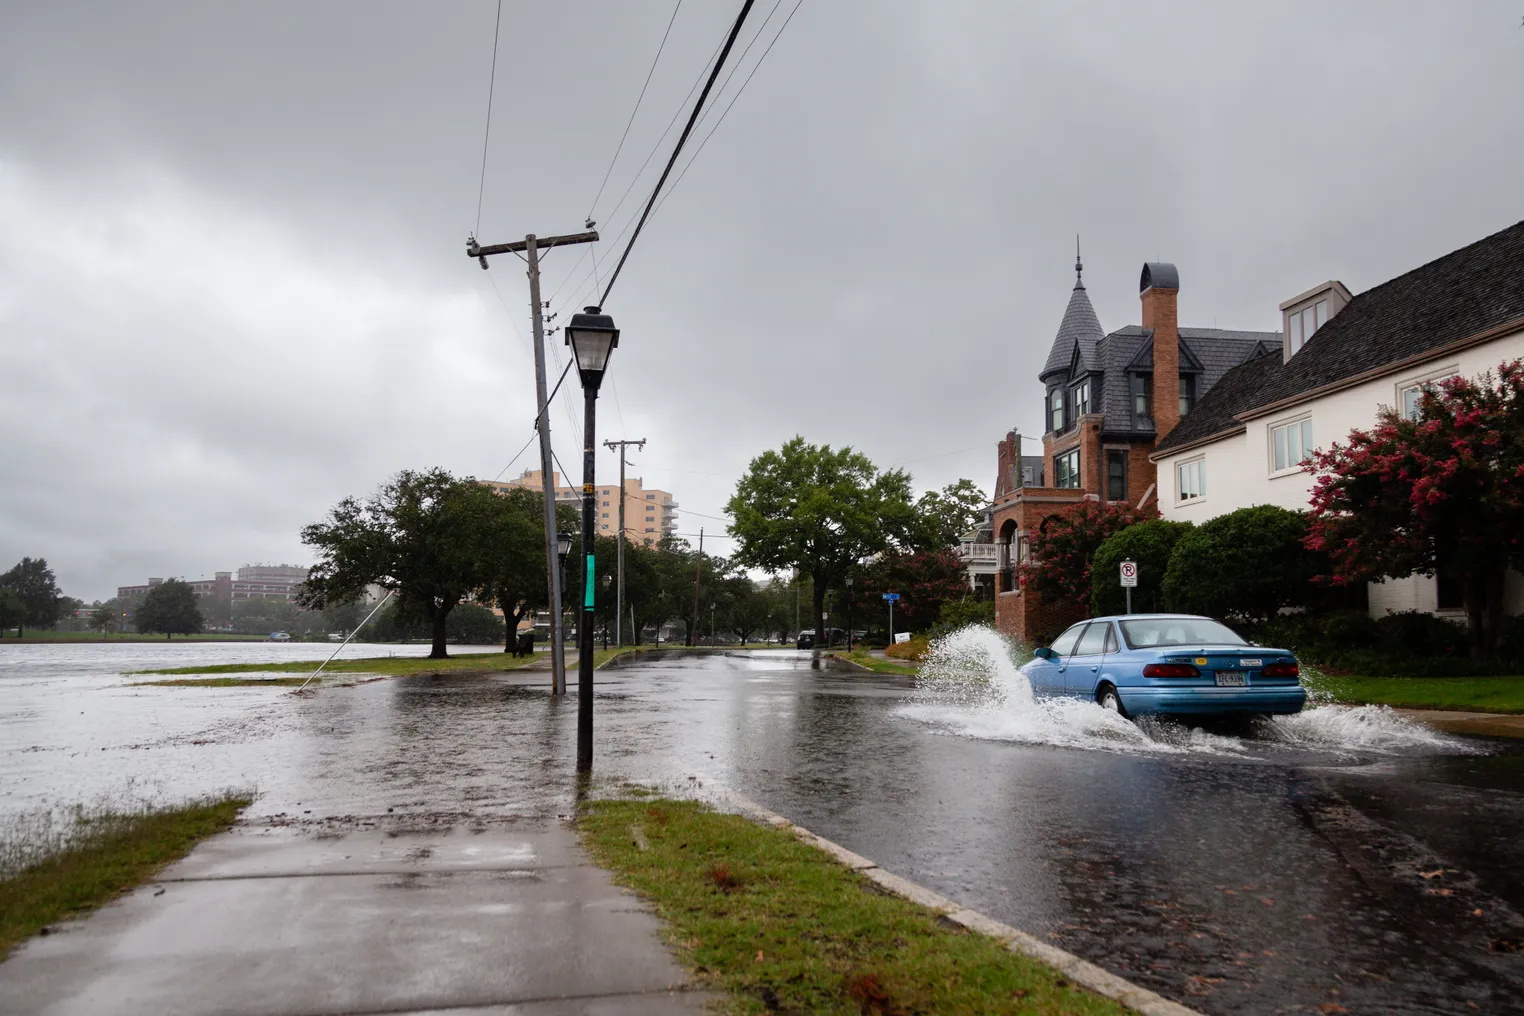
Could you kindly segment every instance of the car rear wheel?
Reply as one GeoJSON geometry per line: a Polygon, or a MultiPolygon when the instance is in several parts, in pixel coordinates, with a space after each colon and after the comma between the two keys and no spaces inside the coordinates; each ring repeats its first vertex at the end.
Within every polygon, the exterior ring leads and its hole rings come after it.
{"type": "Polygon", "coordinates": [[[1098,690],[1096,702],[1104,709],[1117,714],[1125,718],[1127,714],[1122,704],[1118,693],[1114,686],[1107,684],[1102,684],[1098,690]]]}

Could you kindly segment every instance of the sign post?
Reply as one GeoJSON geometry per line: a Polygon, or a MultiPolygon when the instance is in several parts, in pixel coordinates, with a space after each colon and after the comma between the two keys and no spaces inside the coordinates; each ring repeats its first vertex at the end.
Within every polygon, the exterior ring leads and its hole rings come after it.
{"type": "Polygon", "coordinates": [[[1138,585],[1138,567],[1135,561],[1127,560],[1120,563],[1120,583],[1126,594],[1126,613],[1130,615],[1132,611],[1132,590],[1138,585]]]}
{"type": "Polygon", "coordinates": [[[894,604],[901,596],[896,592],[888,592],[883,594],[883,599],[889,603],[889,632],[892,643],[895,639],[893,619],[894,604]]]}

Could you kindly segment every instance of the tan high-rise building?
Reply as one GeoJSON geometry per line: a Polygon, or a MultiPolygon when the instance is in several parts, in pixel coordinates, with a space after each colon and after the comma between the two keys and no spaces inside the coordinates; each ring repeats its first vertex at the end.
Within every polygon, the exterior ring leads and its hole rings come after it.
{"type": "MultiPolygon", "coordinates": [[[[623,494],[625,513],[625,534],[628,541],[656,545],[663,536],[676,530],[678,505],[670,492],[644,487],[642,478],[626,478],[623,494]]],[[[595,504],[595,519],[598,535],[617,535],[620,492],[617,483],[598,486],[595,504]]],[[[481,481],[497,490],[525,487],[539,491],[544,489],[541,470],[527,470],[519,477],[510,481],[481,481]]],[[[556,502],[571,505],[580,511],[581,501],[578,489],[570,485],[564,485],[559,472],[553,472],[552,481],[556,502]]]]}

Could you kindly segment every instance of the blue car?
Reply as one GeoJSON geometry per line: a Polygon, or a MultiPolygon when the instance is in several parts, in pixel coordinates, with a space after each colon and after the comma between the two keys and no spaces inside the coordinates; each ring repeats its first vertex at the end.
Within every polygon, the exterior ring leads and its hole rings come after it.
{"type": "Polygon", "coordinates": [[[1297,661],[1290,651],[1253,646],[1219,622],[1202,616],[1146,614],[1095,618],[1072,625],[1048,647],[1036,649],[1035,658],[1021,668],[1037,697],[1065,696],[1094,702],[1122,715],[1291,714],[1302,710],[1306,701],[1297,661]]]}

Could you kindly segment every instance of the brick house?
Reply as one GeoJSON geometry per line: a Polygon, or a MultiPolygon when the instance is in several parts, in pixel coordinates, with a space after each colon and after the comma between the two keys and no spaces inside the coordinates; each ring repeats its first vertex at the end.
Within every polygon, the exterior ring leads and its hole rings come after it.
{"type": "Polygon", "coordinates": [[[1034,471],[1021,469],[1020,435],[1012,431],[999,443],[992,523],[998,563],[996,579],[996,627],[1026,641],[1056,632],[1074,619],[1068,609],[1023,592],[1016,581],[1017,568],[1027,557],[1030,535],[1055,513],[1086,498],[1146,504],[1156,496],[1156,468],[1149,454],[1228,370],[1250,358],[1281,347],[1280,333],[1179,327],[1177,313],[1179,278],[1174,264],[1145,263],[1140,278],[1141,323],[1105,334],[1087,295],[1077,257],[1075,286],[1046,361],[1038,376],[1045,388],[1042,466],[1036,486],[1028,480],[1034,471]]]}

